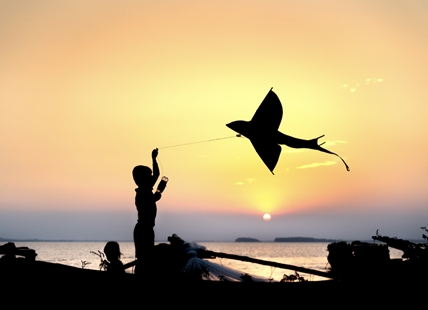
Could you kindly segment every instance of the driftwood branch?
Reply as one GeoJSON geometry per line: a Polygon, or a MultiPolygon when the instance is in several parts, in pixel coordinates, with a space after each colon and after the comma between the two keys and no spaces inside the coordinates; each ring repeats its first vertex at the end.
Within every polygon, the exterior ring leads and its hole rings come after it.
{"type": "Polygon", "coordinates": [[[292,270],[300,272],[314,275],[331,279],[332,277],[330,273],[320,271],[292,265],[275,262],[258,259],[252,258],[245,256],[230,254],[218,252],[208,251],[207,250],[203,253],[209,256],[214,257],[224,258],[249,262],[278,268],[292,270]]]}
{"type": "Polygon", "coordinates": [[[124,268],[125,270],[136,265],[137,264],[137,260],[133,260],[135,261],[132,261],[128,263],[124,264],[124,268]]]}
{"type": "MultiPolygon", "coordinates": [[[[291,270],[314,275],[326,278],[332,279],[332,275],[329,273],[297,266],[275,262],[258,259],[252,258],[245,256],[216,252],[207,250],[199,252],[203,258],[214,258],[216,257],[242,261],[249,262],[262,265],[291,270]]],[[[124,269],[126,269],[136,265],[137,260],[128,263],[124,265],[124,269]]]]}

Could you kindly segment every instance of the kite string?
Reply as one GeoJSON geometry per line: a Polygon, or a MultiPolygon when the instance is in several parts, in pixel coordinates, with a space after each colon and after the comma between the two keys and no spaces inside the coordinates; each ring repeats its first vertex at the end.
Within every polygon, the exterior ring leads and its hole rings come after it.
{"type": "Polygon", "coordinates": [[[202,143],[215,141],[219,140],[228,139],[236,137],[241,137],[240,133],[239,135],[238,133],[237,135],[225,137],[212,139],[200,141],[187,143],[180,144],[168,146],[157,148],[159,149],[163,149],[177,147],[189,145],[202,143]]]}

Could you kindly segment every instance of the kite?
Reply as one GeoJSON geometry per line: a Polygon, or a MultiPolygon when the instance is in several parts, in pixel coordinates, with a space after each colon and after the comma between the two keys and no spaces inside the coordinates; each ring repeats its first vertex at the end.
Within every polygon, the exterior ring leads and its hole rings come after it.
{"type": "Polygon", "coordinates": [[[313,139],[307,140],[297,138],[281,133],[278,129],[282,119],[283,111],[281,103],[277,95],[273,92],[272,87],[258,108],[253,117],[249,122],[240,120],[226,124],[226,126],[249,139],[261,159],[272,173],[278,161],[281,151],[281,145],[285,145],[292,148],[306,148],[320,151],[338,156],[345,165],[347,171],[351,171],[343,159],[338,155],[321,147],[325,142],[318,144],[319,139],[325,136],[323,135],[313,139]]]}

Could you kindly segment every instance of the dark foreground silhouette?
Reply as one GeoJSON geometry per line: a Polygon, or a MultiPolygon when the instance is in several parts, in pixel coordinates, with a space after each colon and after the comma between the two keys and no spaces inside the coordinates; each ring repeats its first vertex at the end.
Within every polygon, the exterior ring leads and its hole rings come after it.
{"type": "Polygon", "coordinates": [[[250,122],[240,120],[229,123],[226,126],[249,139],[260,157],[265,164],[272,173],[278,161],[281,151],[280,143],[292,148],[306,148],[316,150],[337,156],[341,159],[348,171],[351,171],[345,161],[337,154],[327,150],[320,146],[325,143],[318,144],[318,139],[322,138],[324,135],[308,140],[301,139],[286,135],[278,131],[278,129],[282,119],[283,111],[281,103],[277,95],[271,89],[266,96],[257,110],[250,122]]]}
{"type": "MultiPolygon", "coordinates": [[[[230,282],[225,279],[218,281],[202,281],[203,277],[211,270],[196,270],[191,262],[196,256],[207,261],[212,257],[225,257],[270,265],[282,268],[284,264],[275,263],[229,254],[200,250],[183,251],[189,248],[189,244],[174,236],[170,239],[170,244],[160,244],[155,247],[153,265],[144,267],[156,271],[150,274],[141,273],[140,275],[126,274],[119,275],[95,270],[90,270],[35,260],[35,255],[28,255],[28,248],[15,248],[12,244],[0,246],[0,292],[10,300],[13,296],[22,296],[18,303],[22,308],[27,300],[30,306],[39,301],[44,305],[53,305],[74,303],[78,306],[92,304],[107,306],[117,305],[122,307],[140,302],[143,295],[160,305],[177,306],[182,304],[216,302],[219,306],[254,307],[254,303],[259,301],[265,307],[273,307],[279,304],[289,306],[293,305],[302,306],[328,304],[345,308],[351,305],[370,306],[396,305],[397,301],[403,301],[408,309],[421,302],[426,293],[425,281],[428,274],[426,256],[426,244],[418,245],[419,250],[415,250],[415,244],[394,238],[377,235],[376,239],[395,247],[404,247],[406,255],[411,258],[400,260],[390,260],[386,246],[354,242],[351,246],[345,243],[330,247],[329,260],[332,267],[332,276],[337,280],[323,281],[303,281],[297,272],[293,275],[284,276],[284,281],[275,283],[265,282],[254,282],[246,274],[242,274],[243,282],[230,282]],[[185,273],[192,268],[196,273],[185,273]],[[162,296],[161,300],[154,296],[162,296]]],[[[290,265],[291,269],[300,272],[311,271],[290,265]]]]}

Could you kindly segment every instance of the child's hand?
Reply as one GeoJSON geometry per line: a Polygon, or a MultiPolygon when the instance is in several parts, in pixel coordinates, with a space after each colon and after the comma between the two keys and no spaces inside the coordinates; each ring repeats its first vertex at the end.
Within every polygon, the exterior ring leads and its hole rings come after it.
{"type": "Polygon", "coordinates": [[[154,195],[154,200],[156,201],[160,200],[162,196],[161,193],[157,192],[156,192],[152,195],[154,195]]]}
{"type": "Polygon", "coordinates": [[[156,158],[158,155],[158,148],[157,148],[153,150],[152,153],[152,159],[156,159],[156,158]]]}

